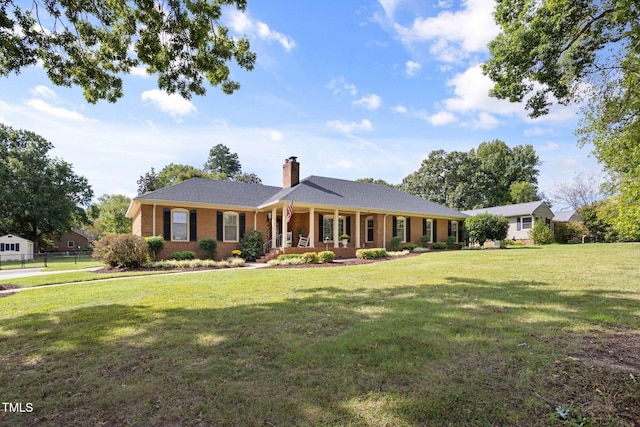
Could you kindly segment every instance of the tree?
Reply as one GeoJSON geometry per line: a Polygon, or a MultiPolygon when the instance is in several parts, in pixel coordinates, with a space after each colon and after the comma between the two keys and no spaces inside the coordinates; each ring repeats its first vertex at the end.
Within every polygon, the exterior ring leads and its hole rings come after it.
{"type": "Polygon", "coordinates": [[[138,195],[142,195],[149,192],[154,191],[160,188],[159,178],[153,167],[152,167],[150,171],[141,176],[137,181],[138,187],[138,195]]]}
{"type": "Polygon", "coordinates": [[[391,184],[386,181],[382,179],[376,179],[368,177],[369,178],[359,178],[355,180],[358,182],[371,183],[379,185],[385,185],[394,188],[398,187],[397,186],[393,184],[391,184]]]}
{"type": "Polygon", "coordinates": [[[262,184],[262,180],[254,173],[250,173],[238,172],[231,177],[231,180],[236,182],[240,182],[252,184],[262,184]]]}
{"type": "Polygon", "coordinates": [[[541,198],[537,191],[537,187],[529,182],[523,181],[519,181],[511,184],[509,191],[510,195],[511,203],[515,204],[524,203],[541,200],[541,198]]]}
{"type": "Polygon", "coordinates": [[[140,1],[125,2],[121,1],[69,2],[36,0],[25,5],[16,0],[5,0],[0,3],[0,75],[4,76],[19,72],[27,66],[41,64],[54,84],[62,86],[82,86],[86,100],[92,103],[102,99],[114,102],[123,96],[121,75],[130,73],[135,67],[144,66],[148,74],[158,74],[158,88],[170,93],[178,93],[186,98],[205,94],[204,79],[214,86],[220,85],[224,93],[230,94],[239,88],[239,84],[231,79],[228,63],[232,61],[244,70],[253,70],[256,58],[247,39],[230,36],[227,28],[219,24],[223,7],[230,5],[241,11],[246,10],[246,0],[140,1]]]}
{"type": "Polygon", "coordinates": [[[602,185],[600,178],[594,174],[587,174],[580,172],[575,174],[572,181],[568,182],[564,182],[556,185],[551,196],[556,202],[571,206],[575,209],[579,209],[586,206],[592,205],[602,198],[600,189],[602,185]]]}
{"type": "Polygon", "coordinates": [[[226,175],[218,173],[210,173],[189,165],[171,163],[156,173],[153,168],[138,179],[138,194],[140,195],[176,184],[192,178],[197,177],[219,180],[226,179],[226,175]]]}
{"type": "Polygon", "coordinates": [[[537,180],[539,159],[531,145],[521,145],[511,148],[501,141],[496,141],[484,142],[478,147],[477,151],[473,149],[468,152],[454,151],[448,154],[443,150],[432,151],[422,163],[420,169],[404,178],[399,187],[404,191],[459,210],[505,205],[511,203],[511,185],[516,182],[526,181],[535,187],[537,180]]]}
{"type": "Polygon", "coordinates": [[[228,177],[231,177],[235,174],[241,172],[241,165],[238,159],[237,153],[232,153],[228,147],[222,144],[218,144],[210,149],[208,159],[203,168],[205,171],[224,174],[228,177]]]}
{"type": "Polygon", "coordinates": [[[132,230],[132,219],[124,217],[132,199],[124,195],[110,195],[106,194],[99,197],[97,203],[91,205],[87,213],[93,212],[97,212],[97,216],[94,219],[91,227],[91,232],[96,238],[108,234],[129,234],[132,230]]]}
{"type": "Polygon", "coordinates": [[[48,153],[53,147],[51,143],[32,132],[19,130],[0,124],[0,180],[3,184],[0,188],[0,232],[17,234],[33,241],[36,249],[41,236],[60,235],[69,230],[73,224],[87,221],[86,211],[80,206],[88,206],[93,195],[92,189],[85,178],[75,174],[70,164],[60,159],[48,157],[48,153]]]}
{"type": "Polygon", "coordinates": [[[577,132],[580,146],[591,144],[595,155],[607,170],[621,176],[620,196],[627,201],[616,206],[623,220],[640,223],[640,207],[634,189],[640,186],[640,42],[640,10],[636,2],[624,0],[528,2],[499,0],[494,17],[503,30],[489,45],[491,58],[484,66],[484,71],[495,83],[491,95],[514,102],[522,101],[528,96],[526,107],[534,118],[547,114],[554,99],[561,104],[582,102],[584,114],[577,132]]]}
{"type": "Polygon", "coordinates": [[[509,227],[509,222],[506,217],[499,215],[495,215],[487,213],[483,213],[467,218],[464,224],[469,237],[473,241],[477,241],[482,248],[486,240],[495,240],[497,241],[506,239],[509,227]]]}

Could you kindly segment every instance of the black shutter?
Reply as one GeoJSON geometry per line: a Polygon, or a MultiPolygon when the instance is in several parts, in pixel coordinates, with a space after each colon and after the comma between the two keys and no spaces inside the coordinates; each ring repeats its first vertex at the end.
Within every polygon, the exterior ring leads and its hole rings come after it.
{"type": "Polygon", "coordinates": [[[190,213],[190,220],[189,218],[190,226],[190,241],[197,241],[197,210],[191,210],[190,213]]]}
{"type": "Polygon", "coordinates": [[[427,219],[425,218],[423,218],[422,223],[422,234],[423,236],[427,234],[427,219]]]}
{"type": "Polygon", "coordinates": [[[163,237],[165,241],[171,241],[171,212],[169,208],[164,208],[163,211],[163,237]]]}
{"type": "Polygon", "coordinates": [[[345,233],[350,236],[352,241],[355,241],[355,237],[351,235],[351,217],[349,216],[347,217],[346,218],[346,228],[345,233]]]}
{"type": "Polygon", "coordinates": [[[323,226],[324,216],[321,214],[319,214],[319,227],[318,240],[319,242],[323,242],[323,234],[324,230],[323,226]]]}
{"type": "Polygon", "coordinates": [[[18,252],[20,251],[20,243],[16,243],[15,246],[15,251],[18,252]]]}
{"type": "Polygon", "coordinates": [[[397,232],[397,218],[398,217],[394,216],[392,218],[392,238],[396,236],[397,232]]]}
{"type": "Polygon", "coordinates": [[[246,229],[246,214],[244,213],[240,213],[239,216],[239,236],[241,240],[244,237],[246,229]]]}
{"type": "Polygon", "coordinates": [[[439,241],[438,240],[437,233],[437,219],[434,219],[432,222],[432,229],[433,237],[432,241],[435,242],[439,241]]]}
{"type": "Polygon", "coordinates": [[[219,242],[223,241],[224,234],[223,229],[224,229],[224,225],[223,212],[219,211],[217,211],[216,216],[216,231],[217,237],[216,237],[219,242]]]}
{"type": "Polygon", "coordinates": [[[406,220],[406,242],[409,243],[411,242],[411,222],[409,217],[407,217],[406,220]]]}
{"type": "Polygon", "coordinates": [[[447,237],[451,236],[451,233],[452,227],[450,219],[448,222],[448,232],[447,237]]]}
{"type": "Polygon", "coordinates": [[[519,232],[522,228],[521,219],[519,216],[517,219],[517,229],[519,232]]]}

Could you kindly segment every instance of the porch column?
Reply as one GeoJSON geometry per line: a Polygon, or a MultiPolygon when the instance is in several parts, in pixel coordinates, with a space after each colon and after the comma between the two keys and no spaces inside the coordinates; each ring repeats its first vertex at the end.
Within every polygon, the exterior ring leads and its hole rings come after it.
{"type": "Polygon", "coordinates": [[[333,236],[334,248],[339,248],[339,212],[337,208],[334,212],[333,231],[333,236]]]}
{"type": "Polygon", "coordinates": [[[287,220],[287,204],[284,204],[282,208],[282,248],[286,248],[287,242],[288,225],[287,220]]]}
{"type": "Polygon", "coordinates": [[[277,231],[277,208],[273,207],[271,214],[271,231],[272,243],[271,247],[274,248],[276,247],[277,231]]]}
{"type": "MultiPolygon", "coordinates": [[[[152,236],[156,236],[156,203],[153,204],[152,213],[152,236]]],[[[142,210],[142,205],[141,208],[142,210]]]]}
{"type": "Polygon", "coordinates": [[[360,219],[360,211],[356,211],[355,226],[355,245],[356,249],[360,248],[361,246],[361,231],[360,226],[361,228],[360,219]]]}
{"type": "Polygon", "coordinates": [[[310,209],[309,216],[309,247],[315,247],[315,210],[312,206],[310,209]]]}

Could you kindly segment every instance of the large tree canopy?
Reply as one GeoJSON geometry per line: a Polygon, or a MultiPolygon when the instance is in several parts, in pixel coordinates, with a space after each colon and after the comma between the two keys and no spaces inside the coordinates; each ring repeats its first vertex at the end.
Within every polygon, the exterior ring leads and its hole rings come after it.
{"type": "Polygon", "coordinates": [[[459,210],[496,206],[513,203],[511,190],[514,183],[529,183],[537,192],[537,182],[539,159],[531,145],[520,145],[510,148],[503,141],[496,140],[489,142],[483,142],[477,149],[466,152],[455,151],[448,153],[443,150],[432,151],[422,163],[420,169],[404,178],[399,188],[404,191],[459,210]]]}
{"type": "Polygon", "coordinates": [[[40,236],[59,235],[69,230],[72,225],[86,220],[86,214],[81,206],[90,204],[93,193],[86,179],[74,173],[70,164],[62,160],[47,156],[53,145],[33,132],[19,130],[0,124],[0,205],[0,234],[12,233],[34,241],[36,249],[40,236]]]}
{"type": "Polygon", "coordinates": [[[617,213],[610,217],[614,227],[624,234],[625,238],[640,238],[640,230],[627,225],[640,223],[640,201],[638,195],[640,184],[640,5],[637,1],[621,0],[560,0],[530,1],[496,0],[495,19],[503,31],[489,44],[491,58],[484,66],[484,71],[495,83],[491,95],[514,102],[522,101],[531,94],[526,103],[532,117],[545,115],[554,101],[564,104],[576,101],[582,101],[584,115],[577,133],[580,138],[580,145],[592,144],[595,155],[605,168],[618,177],[618,196],[612,198],[611,210],[617,213]]]}
{"type": "Polygon", "coordinates": [[[203,95],[206,91],[204,84],[205,79],[213,86],[219,85],[229,95],[239,88],[239,84],[230,78],[229,61],[234,61],[241,68],[252,71],[256,57],[245,37],[238,39],[228,34],[228,29],[219,23],[224,7],[233,6],[242,11],[246,10],[246,0],[162,0],[156,1],[134,0],[130,1],[118,0],[75,1],[37,0],[22,2],[15,0],[0,0],[0,76],[21,72],[21,68],[41,62],[52,82],[62,86],[78,85],[83,88],[85,97],[92,104],[103,98],[113,103],[123,95],[121,75],[129,73],[135,67],[144,66],[149,74],[158,74],[158,87],[170,93],[178,93],[189,99],[192,94],[203,95]]]}

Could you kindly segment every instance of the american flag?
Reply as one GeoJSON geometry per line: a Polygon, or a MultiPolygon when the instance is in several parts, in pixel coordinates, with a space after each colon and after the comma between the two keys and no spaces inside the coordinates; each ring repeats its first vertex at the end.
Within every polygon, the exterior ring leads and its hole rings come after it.
{"type": "Polygon", "coordinates": [[[289,223],[291,219],[293,212],[293,199],[288,206],[287,209],[287,218],[286,222],[289,223]]]}

